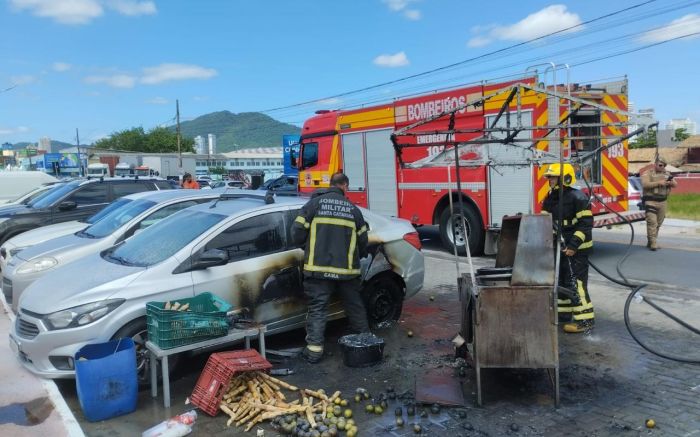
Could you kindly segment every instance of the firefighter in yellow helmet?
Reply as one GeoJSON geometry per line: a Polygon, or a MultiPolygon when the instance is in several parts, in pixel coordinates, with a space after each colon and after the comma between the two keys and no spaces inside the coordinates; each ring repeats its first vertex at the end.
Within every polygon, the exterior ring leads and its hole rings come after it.
{"type": "Polygon", "coordinates": [[[561,225],[561,232],[563,239],[562,257],[560,262],[559,279],[559,285],[568,288],[576,293],[576,297],[560,295],[558,301],[558,310],[560,321],[564,322],[563,328],[566,333],[579,333],[584,332],[592,328],[594,324],[594,311],[588,291],[588,254],[593,245],[592,238],[593,217],[590,208],[589,198],[581,191],[573,187],[576,181],[575,171],[572,165],[567,163],[562,166],[558,164],[550,164],[544,175],[549,181],[550,191],[543,202],[542,209],[553,215],[553,220],[555,227],[561,225]],[[559,218],[559,181],[563,182],[563,215],[559,218]]]}

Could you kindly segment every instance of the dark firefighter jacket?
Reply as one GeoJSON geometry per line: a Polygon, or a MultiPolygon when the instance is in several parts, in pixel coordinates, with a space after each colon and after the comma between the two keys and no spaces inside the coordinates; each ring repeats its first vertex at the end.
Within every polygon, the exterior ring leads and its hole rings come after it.
{"type": "MultiPolygon", "coordinates": [[[[591,211],[588,197],[581,191],[577,189],[569,187],[564,187],[563,196],[563,214],[562,233],[566,247],[579,251],[589,249],[593,246],[592,238],[593,216],[591,211]]],[[[558,211],[559,188],[555,187],[550,192],[543,202],[543,210],[551,214],[556,225],[558,217],[558,211]]]]}
{"type": "Polygon", "coordinates": [[[311,200],[303,206],[292,227],[292,238],[295,244],[305,244],[304,274],[315,278],[338,280],[348,280],[360,276],[360,266],[359,259],[367,256],[368,229],[360,210],[347,199],[340,188],[317,189],[312,195],[311,200]]]}

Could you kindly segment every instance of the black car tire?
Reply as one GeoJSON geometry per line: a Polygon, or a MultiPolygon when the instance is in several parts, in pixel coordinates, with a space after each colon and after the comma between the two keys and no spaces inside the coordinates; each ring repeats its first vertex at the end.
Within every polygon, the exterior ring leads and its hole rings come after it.
{"type": "Polygon", "coordinates": [[[404,296],[403,288],[397,280],[386,273],[369,280],[364,286],[362,292],[370,326],[376,328],[384,322],[392,322],[398,320],[401,314],[404,296]]]}
{"type": "MultiPolygon", "coordinates": [[[[150,366],[149,353],[145,345],[148,338],[147,326],[145,318],[139,318],[129,323],[120,329],[111,339],[128,338],[132,338],[135,344],[136,350],[137,372],[137,377],[140,388],[144,388],[150,385],[150,366]]],[[[180,354],[169,356],[169,374],[172,375],[174,370],[177,366],[180,354]]],[[[158,367],[157,374],[160,380],[162,374],[160,370],[160,359],[157,362],[158,367]]]]}
{"type": "MultiPolygon", "coordinates": [[[[464,217],[468,229],[466,230],[471,255],[479,255],[483,252],[484,244],[484,230],[478,214],[471,205],[465,205],[461,210],[459,204],[454,204],[454,219],[459,220],[464,217]]],[[[441,213],[439,219],[439,230],[441,239],[444,247],[452,253],[454,253],[453,238],[450,222],[452,217],[448,206],[441,213]]],[[[458,239],[457,250],[459,255],[466,255],[466,246],[464,243],[464,235],[460,225],[460,232],[457,233],[457,241],[458,239]]]]}

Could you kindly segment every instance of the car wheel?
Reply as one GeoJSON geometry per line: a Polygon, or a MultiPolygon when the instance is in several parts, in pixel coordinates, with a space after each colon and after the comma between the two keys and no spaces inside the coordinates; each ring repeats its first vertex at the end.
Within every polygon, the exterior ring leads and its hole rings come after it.
{"type": "Polygon", "coordinates": [[[386,322],[392,322],[398,320],[402,312],[403,296],[403,290],[399,283],[394,279],[389,276],[384,275],[371,279],[363,288],[363,295],[370,325],[375,328],[386,322]]]}
{"type": "Polygon", "coordinates": [[[479,217],[474,208],[469,205],[464,205],[461,209],[457,203],[454,207],[454,212],[452,215],[449,207],[445,208],[440,216],[439,223],[439,229],[442,242],[444,247],[452,253],[456,244],[458,254],[462,255],[466,255],[466,247],[465,243],[468,239],[471,255],[479,255],[483,251],[484,243],[484,230],[479,217]]]}
{"type": "MultiPolygon", "coordinates": [[[[146,343],[148,339],[148,334],[146,320],[144,317],[133,321],[124,326],[114,335],[112,339],[116,339],[128,337],[132,339],[135,345],[136,353],[137,375],[139,386],[144,387],[150,384],[150,366],[149,353],[146,347],[146,343]]],[[[179,355],[173,355],[169,357],[169,374],[172,375],[173,371],[176,367],[179,360],[179,355]]],[[[161,377],[160,366],[160,361],[157,361],[158,369],[157,375],[161,377]]]]}

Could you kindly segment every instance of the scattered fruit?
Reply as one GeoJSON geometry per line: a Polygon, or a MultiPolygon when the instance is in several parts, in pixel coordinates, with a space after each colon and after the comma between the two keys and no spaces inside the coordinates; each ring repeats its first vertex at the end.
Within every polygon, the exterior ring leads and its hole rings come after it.
{"type": "Polygon", "coordinates": [[[510,430],[514,432],[518,432],[520,428],[518,424],[514,423],[511,423],[510,428],[510,430]]]}
{"type": "Polygon", "coordinates": [[[413,430],[415,434],[421,434],[422,432],[422,427],[418,424],[414,424],[413,426],[413,430]]]}
{"type": "Polygon", "coordinates": [[[344,407],[348,405],[348,401],[346,399],[342,399],[340,403],[341,406],[344,407]]]}
{"type": "Polygon", "coordinates": [[[380,405],[376,405],[375,407],[374,405],[374,413],[378,415],[381,415],[383,413],[383,409],[380,405]]]}
{"type": "Polygon", "coordinates": [[[371,404],[367,404],[365,407],[366,412],[370,413],[374,412],[374,406],[371,404]]]}
{"type": "Polygon", "coordinates": [[[341,404],[341,400],[338,396],[337,398],[335,398],[334,403],[335,405],[339,405],[341,404]]]}
{"type": "Polygon", "coordinates": [[[435,414],[439,414],[440,412],[440,406],[436,403],[431,406],[431,413],[435,414]]]}
{"type": "Polygon", "coordinates": [[[408,416],[414,416],[415,414],[415,407],[412,405],[408,405],[406,411],[408,416]]]}
{"type": "Polygon", "coordinates": [[[339,417],[341,416],[343,412],[341,407],[338,405],[337,405],[333,408],[333,412],[334,416],[338,416],[339,417]]]}
{"type": "Polygon", "coordinates": [[[420,414],[420,417],[423,418],[427,418],[429,416],[427,410],[423,409],[420,414]]]}
{"type": "Polygon", "coordinates": [[[430,301],[434,301],[435,300],[435,296],[433,295],[432,295],[429,297],[430,301]]]}
{"type": "Polygon", "coordinates": [[[352,410],[348,409],[346,409],[343,414],[345,418],[349,419],[350,418],[351,418],[353,414],[352,410]]]}
{"type": "Polygon", "coordinates": [[[361,402],[362,398],[362,397],[359,393],[355,395],[354,399],[356,403],[357,403],[361,402]]]}
{"type": "Polygon", "coordinates": [[[387,409],[388,405],[386,401],[384,400],[383,399],[380,403],[380,405],[382,408],[383,409],[387,409]]]}
{"type": "Polygon", "coordinates": [[[404,421],[402,417],[397,417],[396,420],[396,424],[398,427],[402,427],[404,425],[404,421]]]}
{"type": "Polygon", "coordinates": [[[401,407],[397,407],[395,410],[395,416],[400,417],[402,416],[403,412],[401,407]]]}
{"type": "Polygon", "coordinates": [[[413,337],[413,335],[414,335],[412,330],[408,330],[410,331],[407,331],[407,336],[409,337],[413,337]]]}
{"type": "Polygon", "coordinates": [[[645,422],[646,427],[650,429],[655,428],[655,420],[653,419],[647,419],[645,422]]]}

